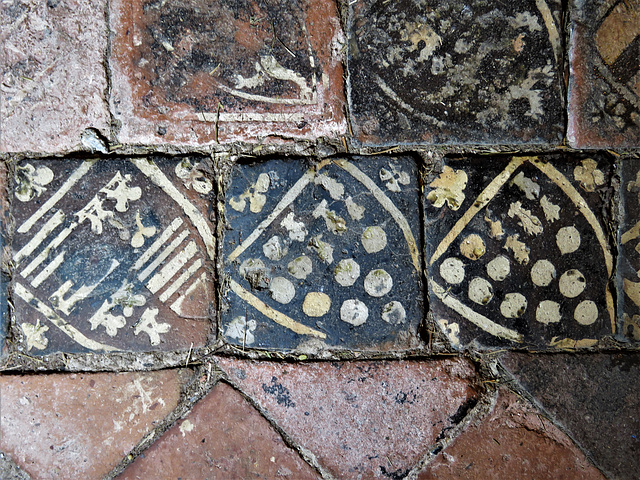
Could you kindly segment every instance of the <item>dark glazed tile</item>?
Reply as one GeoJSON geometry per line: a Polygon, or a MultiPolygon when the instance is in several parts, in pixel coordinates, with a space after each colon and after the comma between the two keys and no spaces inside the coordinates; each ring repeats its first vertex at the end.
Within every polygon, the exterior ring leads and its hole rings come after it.
{"type": "Polygon", "coordinates": [[[450,160],[426,182],[427,255],[426,260],[430,284],[431,307],[436,322],[456,348],[512,347],[537,349],[546,347],[569,348],[593,346],[602,338],[615,332],[614,300],[609,285],[613,270],[613,262],[606,225],[611,224],[612,165],[601,157],[572,156],[495,158],[490,164],[484,159],[450,160]]]}
{"type": "Polygon", "coordinates": [[[317,458],[320,464],[336,478],[388,479],[405,478],[409,470],[426,454],[426,450],[462,419],[477,402],[478,393],[475,387],[475,371],[471,363],[462,359],[432,361],[313,363],[295,364],[243,361],[220,357],[218,364],[238,386],[260,405],[296,443],[310,450],[317,458]]]}
{"type": "Polygon", "coordinates": [[[117,478],[121,480],[144,480],[154,478],[162,471],[162,478],[180,479],[230,478],[243,479],[320,479],[319,475],[290,448],[268,422],[237,391],[225,384],[220,383],[204,399],[200,400],[186,417],[175,425],[147,450],[117,478]]]}
{"type": "Polygon", "coordinates": [[[2,399],[2,410],[0,420],[0,450],[10,454],[16,464],[35,479],[102,479],[129,453],[132,448],[176,407],[180,397],[181,383],[188,381],[190,371],[175,369],[155,372],[131,373],[56,374],[22,376],[0,375],[0,395],[2,399]]]}
{"type": "Polygon", "coordinates": [[[207,166],[196,158],[175,160],[143,158],[130,160],[114,159],[107,161],[25,161],[17,166],[12,208],[16,229],[13,243],[15,324],[25,349],[32,354],[121,350],[140,351],[186,349],[204,345],[211,328],[209,312],[215,305],[210,273],[215,246],[208,212],[211,183],[203,171],[207,166]]]}
{"type": "Polygon", "coordinates": [[[420,229],[416,162],[409,158],[375,157],[328,161],[313,165],[304,161],[290,160],[238,165],[234,168],[226,195],[225,213],[228,226],[224,241],[225,272],[229,281],[229,289],[224,295],[225,308],[222,315],[223,333],[226,341],[245,347],[288,349],[311,347],[318,349],[335,347],[374,350],[402,349],[417,345],[417,327],[423,315],[419,249],[420,229]]]}
{"type": "Polygon", "coordinates": [[[570,438],[519,397],[509,391],[501,390],[493,409],[486,418],[471,425],[460,435],[418,476],[418,480],[479,479],[506,480],[518,479],[591,480],[605,480],[604,476],[590,463],[582,452],[575,446],[570,438]]]}
{"type": "Polygon", "coordinates": [[[201,0],[182,0],[170,2],[155,0],[114,1],[111,6],[112,28],[115,32],[111,60],[113,90],[112,109],[121,126],[118,136],[120,141],[146,144],[167,143],[196,145],[237,141],[257,142],[266,137],[313,138],[338,135],[346,130],[341,57],[344,39],[335,2],[331,0],[292,0],[285,2],[271,2],[264,0],[228,0],[212,2],[201,0]]]}
{"type": "Polygon", "coordinates": [[[0,355],[1,357],[7,332],[8,320],[7,287],[10,281],[9,272],[9,267],[11,255],[10,248],[10,244],[7,232],[7,228],[10,223],[9,215],[10,209],[8,193],[8,176],[6,163],[0,161],[0,355]]]}
{"type": "Polygon", "coordinates": [[[356,137],[365,144],[445,144],[449,143],[480,144],[558,144],[563,137],[563,109],[560,70],[562,64],[559,19],[560,1],[524,0],[508,2],[412,0],[392,1],[364,0],[350,3],[352,7],[349,36],[349,58],[350,106],[356,137]]]}
{"type": "Polygon", "coordinates": [[[617,271],[619,326],[620,338],[627,341],[640,342],[640,273],[640,211],[640,160],[628,158],[620,162],[620,174],[622,181],[620,191],[622,202],[622,212],[618,246],[619,250],[617,271]]]}
{"type": "Polygon", "coordinates": [[[617,147],[640,147],[640,54],[640,0],[571,0],[570,54],[569,113],[568,140],[571,145],[578,148],[617,147]]]}
{"type": "Polygon", "coordinates": [[[78,0],[71,2],[56,0],[45,2],[37,0],[4,1],[0,5],[0,75],[2,82],[0,89],[1,112],[0,117],[0,152],[58,152],[73,149],[80,145],[82,132],[90,126],[107,134],[110,121],[106,97],[107,81],[103,61],[107,46],[107,29],[104,12],[106,0],[78,0]]]}
{"type": "Polygon", "coordinates": [[[543,355],[508,354],[501,361],[527,391],[531,393],[541,405],[565,427],[574,440],[590,454],[600,468],[611,478],[622,480],[638,479],[640,436],[640,401],[637,388],[640,384],[640,354],[623,354],[543,355]]]}

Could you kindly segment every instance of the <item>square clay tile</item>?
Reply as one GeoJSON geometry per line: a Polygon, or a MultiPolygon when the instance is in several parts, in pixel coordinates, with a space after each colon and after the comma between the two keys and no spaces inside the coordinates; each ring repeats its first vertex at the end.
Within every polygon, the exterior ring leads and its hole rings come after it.
{"type": "Polygon", "coordinates": [[[620,147],[640,147],[640,0],[571,0],[570,52],[569,115],[568,137],[569,143],[577,148],[620,147]]]}
{"type": "Polygon", "coordinates": [[[170,2],[155,0],[114,0],[111,5],[112,37],[111,67],[113,87],[112,110],[120,124],[119,141],[130,143],[210,144],[215,142],[248,141],[254,142],[269,136],[291,138],[313,138],[338,135],[346,130],[341,58],[344,39],[335,2],[331,0],[292,0],[285,2],[267,2],[263,0],[206,2],[202,0],[182,0],[170,2]]]}
{"type": "Polygon", "coordinates": [[[73,149],[80,145],[82,132],[89,127],[96,128],[107,134],[111,125],[106,97],[107,82],[104,58],[107,48],[107,30],[104,13],[106,1],[84,0],[65,1],[11,0],[0,2],[0,76],[2,80],[0,87],[0,151],[58,152],[73,149]]]}
{"type": "Polygon", "coordinates": [[[420,213],[416,162],[410,157],[373,157],[322,161],[316,164],[303,160],[271,160],[263,163],[239,164],[233,169],[226,195],[225,211],[227,226],[223,247],[224,269],[229,288],[224,294],[222,331],[226,341],[245,347],[293,349],[312,345],[319,349],[336,348],[383,350],[410,348],[418,345],[417,328],[423,316],[420,245],[420,213]]]}
{"type": "Polygon", "coordinates": [[[210,309],[215,307],[211,274],[214,246],[213,227],[207,214],[212,183],[207,176],[207,161],[194,157],[185,157],[179,160],[145,158],[77,161],[25,160],[16,167],[12,212],[16,228],[13,240],[13,279],[14,323],[26,350],[33,354],[60,352],[177,350],[205,345],[210,329],[210,309]]]}
{"type": "Polygon", "coordinates": [[[618,245],[617,281],[618,291],[619,328],[620,338],[629,341],[640,342],[640,184],[640,160],[636,158],[625,158],[620,163],[620,177],[622,181],[620,192],[622,203],[622,211],[618,245]]]}
{"type": "Polygon", "coordinates": [[[555,0],[525,0],[506,2],[487,2],[483,0],[391,1],[362,0],[350,3],[348,68],[351,116],[355,136],[364,144],[526,144],[558,144],[563,138],[562,53],[560,11],[562,2],[555,0]]]}
{"type": "Polygon", "coordinates": [[[425,182],[425,208],[427,220],[427,268],[429,279],[431,306],[435,322],[448,337],[455,348],[484,347],[548,349],[594,346],[603,338],[615,332],[615,304],[610,285],[613,274],[613,262],[607,226],[611,224],[612,164],[602,157],[570,156],[525,157],[499,158],[488,164],[485,159],[449,160],[425,182]]]}

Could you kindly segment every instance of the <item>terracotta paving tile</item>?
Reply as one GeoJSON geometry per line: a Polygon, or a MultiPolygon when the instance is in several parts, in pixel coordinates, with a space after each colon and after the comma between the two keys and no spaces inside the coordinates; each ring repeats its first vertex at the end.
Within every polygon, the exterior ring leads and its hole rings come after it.
{"type": "Polygon", "coordinates": [[[17,167],[12,212],[17,227],[13,242],[15,323],[27,351],[33,354],[118,350],[141,351],[187,349],[204,345],[211,328],[209,311],[215,307],[210,271],[214,250],[213,228],[208,217],[211,182],[206,176],[207,162],[195,157],[178,160],[160,158],[100,161],[24,161],[17,167]]]}
{"type": "Polygon", "coordinates": [[[613,260],[607,226],[612,222],[612,163],[602,157],[573,154],[535,157],[509,157],[488,163],[478,158],[448,161],[426,181],[427,253],[426,261],[430,278],[431,307],[436,322],[455,348],[475,347],[562,348],[589,347],[615,332],[615,301],[609,286],[613,273],[613,260]]]}
{"type": "Polygon", "coordinates": [[[90,126],[108,134],[110,121],[105,94],[107,83],[103,60],[107,45],[104,1],[78,0],[71,2],[52,0],[45,2],[35,0],[4,1],[0,5],[0,73],[3,82],[0,88],[0,151],[57,152],[76,148],[80,145],[82,132],[90,126]]]}
{"type": "Polygon", "coordinates": [[[621,480],[638,478],[638,450],[640,446],[640,401],[637,393],[640,382],[640,354],[621,354],[562,355],[540,356],[521,354],[508,354],[500,361],[515,377],[558,422],[565,426],[568,432],[593,458],[598,466],[612,478],[621,480]]]}
{"type": "Polygon", "coordinates": [[[570,70],[571,74],[569,86],[568,127],[567,137],[571,145],[578,148],[617,147],[640,147],[640,66],[638,60],[640,56],[640,0],[571,0],[570,5],[570,70]]]}
{"type": "Polygon", "coordinates": [[[393,144],[398,142],[413,144],[478,144],[507,143],[512,144],[559,143],[563,136],[563,115],[561,72],[562,59],[561,44],[560,1],[526,0],[495,3],[478,0],[433,2],[404,0],[391,2],[365,0],[351,3],[352,7],[349,36],[349,78],[351,113],[356,137],[365,144],[393,144]]]}
{"type": "Polygon", "coordinates": [[[292,364],[244,361],[220,358],[219,365],[229,374],[229,378],[256,401],[298,444],[310,450],[324,467],[338,478],[403,478],[440,435],[461,419],[477,400],[477,393],[473,386],[475,372],[470,363],[462,360],[383,362],[314,363],[292,364]]]}
{"type": "Polygon", "coordinates": [[[618,242],[617,284],[618,290],[619,331],[621,339],[632,342],[640,342],[640,273],[640,224],[637,220],[640,220],[640,161],[636,159],[626,158],[619,163],[621,183],[620,192],[623,207],[622,211],[618,242]]]}
{"type": "Polygon", "coordinates": [[[422,290],[420,276],[420,218],[416,163],[410,157],[377,157],[323,162],[314,166],[295,160],[273,160],[262,163],[238,165],[233,172],[226,196],[225,214],[228,225],[224,241],[225,272],[230,278],[222,320],[225,340],[247,347],[286,349],[321,349],[335,347],[375,350],[401,349],[418,345],[417,327],[422,317],[422,290]]]}
{"type": "Polygon", "coordinates": [[[0,450],[9,454],[20,467],[34,478],[42,479],[81,478],[89,480],[102,478],[161,420],[178,404],[181,382],[186,380],[187,371],[169,370],[160,372],[138,373],[55,374],[31,376],[0,375],[0,393],[2,400],[0,415],[0,450]]]}
{"type": "Polygon", "coordinates": [[[293,450],[285,444],[282,438],[264,418],[236,390],[221,382],[203,399],[198,402],[189,414],[170,429],[157,442],[144,452],[117,479],[122,480],[145,479],[227,479],[231,478],[246,479],[319,479],[319,475],[293,450]]]}
{"type": "Polygon", "coordinates": [[[294,0],[278,3],[256,0],[239,2],[226,0],[213,4],[200,0],[183,0],[167,3],[154,0],[111,1],[111,27],[114,31],[111,60],[113,90],[112,109],[121,126],[118,136],[120,142],[151,144],[164,143],[197,145],[236,141],[259,141],[266,137],[312,138],[337,135],[346,131],[341,58],[344,39],[335,2],[331,0],[294,0]]]}
{"type": "Polygon", "coordinates": [[[507,391],[501,391],[494,408],[488,417],[471,425],[449,446],[418,476],[418,480],[475,479],[510,480],[514,479],[595,480],[606,479],[586,458],[565,434],[517,396],[507,391]]]}

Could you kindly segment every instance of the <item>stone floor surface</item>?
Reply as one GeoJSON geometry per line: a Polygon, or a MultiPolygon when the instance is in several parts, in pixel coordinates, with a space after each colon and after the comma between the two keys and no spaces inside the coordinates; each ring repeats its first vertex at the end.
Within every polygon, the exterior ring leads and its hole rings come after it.
{"type": "Polygon", "coordinates": [[[133,0],[4,0],[0,10],[0,479],[412,479],[637,479],[640,464],[640,0],[519,0],[508,2],[405,0],[221,0],[133,0]]]}

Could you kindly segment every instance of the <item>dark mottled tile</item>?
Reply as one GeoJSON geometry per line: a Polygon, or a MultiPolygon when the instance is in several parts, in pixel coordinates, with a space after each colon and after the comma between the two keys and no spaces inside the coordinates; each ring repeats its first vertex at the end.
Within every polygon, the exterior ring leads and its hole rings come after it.
{"type": "Polygon", "coordinates": [[[414,144],[548,144],[558,144],[563,138],[563,109],[561,72],[560,1],[529,0],[509,2],[410,0],[392,1],[365,0],[351,3],[348,58],[351,114],[355,136],[364,144],[392,144],[396,142],[414,144]]]}
{"type": "Polygon", "coordinates": [[[208,167],[197,158],[177,160],[140,158],[131,160],[87,161],[26,160],[16,167],[12,212],[16,227],[13,243],[13,291],[15,326],[26,351],[33,353],[130,350],[137,351],[185,349],[205,345],[210,329],[210,309],[215,307],[210,271],[215,247],[208,210],[212,185],[205,172],[208,167]]]}
{"type": "Polygon", "coordinates": [[[255,142],[270,136],[274,138],[312,138],[337,135],[345,131],[342,54],[344,39],[335,2],[331,0],[293,0],[285,2],[271,2],[263,0],[225,0],[212,3],[202,0],[180,0],[167,3],[155,0],[137,0],[133,2],[118,0],[111,3],[111,26],[114,31],[111,61],[113,89],[112,109],[120,124],[119,141],[149,144],[167,143],[196,145],[238,141],[255,142]]]}
{"type": "Polygon", "coordinates": [[[598,157],[560,155],[544,157],[502,157],[489,163],[480,158],[448,160],[425,183],[425,201],[427,241],[426,262],[430,283],[431,308],[435,321],[456,348],[474,347],[557,348],[590,347],[615,330],[614,301],[609,284],[613,274],[613,260],[607,228],[611,221],[612,163],[598,157]]]}
{"type": "Polygon", "coordinates": [[[227,223],[223,252],[229,288],[224,294],[222,330],[227,342],[248,347],[284,349],[337,347],[372,350],[401,349],[417,345],[417,327],[423,316],[423,300],[420,276],[420,217],[416,162],[408,157],[376,157],[329,161],[314,164],[301,160],[273,160],[261,163],[238,164],[233,170],[226,196],[225,212],[227,223]]]}
{"type": "Polygon", "coordinates": [[[550,355],[529,355],[512,353],[503,357],[501,361],[520,383],[566,430],[577,443],[585,450],[608,477],[623,480],[638,479],[638,451],[640,447],[640,401],[638,395],[638,386],[640,382],[640,355],[631,353],[575,355],[560,354],[550,355]]]}
{"type": "Polygon", "coordinates": [[[571,0],[570,5],[570,47],[569,120],[567,136],[570,144],[578,148],[617,147],[640,147],[640,54],[640,0],[571,0]]]}

